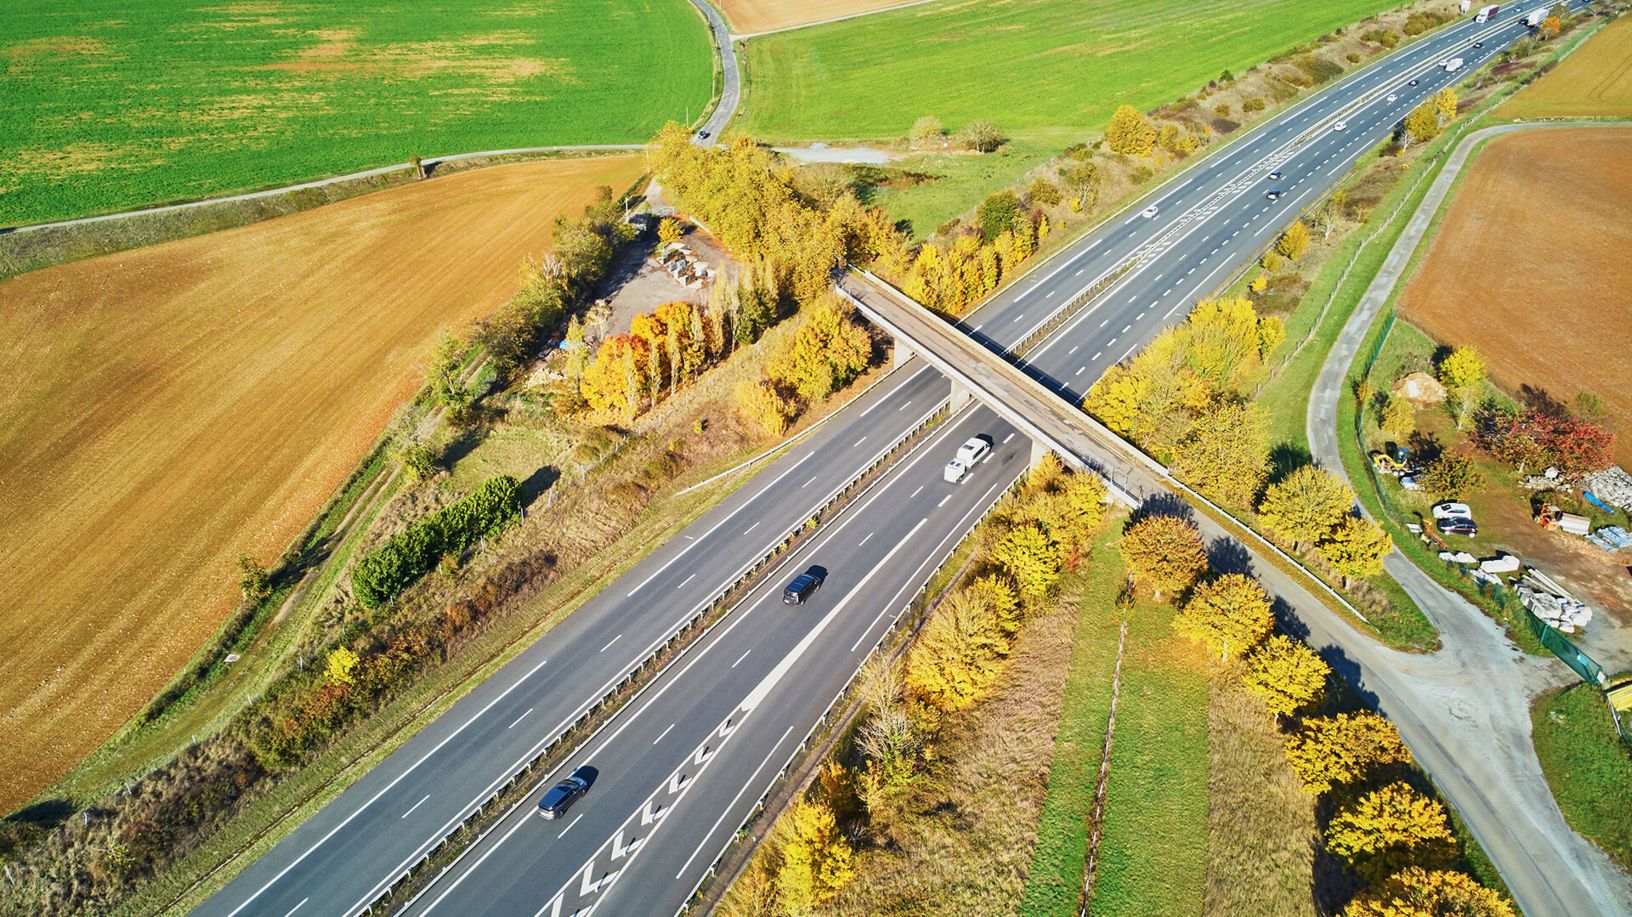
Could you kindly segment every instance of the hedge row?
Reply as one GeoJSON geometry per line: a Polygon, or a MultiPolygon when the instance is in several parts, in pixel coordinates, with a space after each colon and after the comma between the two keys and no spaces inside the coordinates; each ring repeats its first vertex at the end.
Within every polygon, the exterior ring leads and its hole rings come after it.
{"type": "Polygon", "coordinates": [[[393,536],[382,546],[360,558],[352,575],[352,585],[357,598],[365,607],[376,608],[385,604],[427,572],[445,555],[461,553],[521,513],[520,483],[512,476],[499,476],[489,480],[464,498],[427,516],[404,531],[393,536]]]}

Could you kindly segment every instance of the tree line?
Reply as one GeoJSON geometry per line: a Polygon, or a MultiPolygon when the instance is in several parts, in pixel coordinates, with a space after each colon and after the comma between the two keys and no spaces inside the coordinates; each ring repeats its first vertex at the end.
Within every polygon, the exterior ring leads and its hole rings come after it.
{"type": "Polygon", "coordinates": [[[364,608],[379,608],[428,571],[445,555],[462,553],[519,516],[522,510],[520,484],[514,477],[503,475],[490,479],[459,500],[416,521],[358,560],[351,577],[353,591],[364,608]]]}
{"type": "Polygon", "coordinates": [[[1094,475],[1068,473],[1050,454],[998,506],[972,537],[977,547],[960,579],[928,613],[919,632],[900,661],[874,661],[861,676],[860,688],[865,712],[855,728],[851,751],[824,763],[816,783],[773,827],[768,842],[754,859],[735,894],[756,914],[806,915],[830,903],[854,875],[855,838],[868,832],[873,823],[923,775],[932,760],[934,744],[946,719],[987,699],[996,686],[1027,618],[1050,606],[1063,571],[1082,563],[1085,546],[1101,529],[1106,512],[1104,484],[1094,475]]]}
{"type": "Polygon", "coordinates": [[[1372,711],[1312,713],[1323,704],[1332,673],[1328,664],[1306,645],[1276,631],[1269,593],[1249,574],[1211,571],[1205,544],[1193,523],[1179,516],[1156,514],[1129,523],[1119,546],[1133,588],[1178,605],[1172,624],[1175,633],[1206,648],[1214,661],[1213,678],[1240,679],[1285,730],[1284,752],[1307,794],[1321,798],[1328,816],[1321,838],[1325,851],[1350,869],[1365,885],[1343,911],[1344,917],[1422,917],[1451,913],[1477,917],[1514,917],[1512,908],[1500,893],[1482,886],[1457,868],[1461,855],[1444,805],[1417,788],[1410,754],[1391,722],[1372,711]]]}

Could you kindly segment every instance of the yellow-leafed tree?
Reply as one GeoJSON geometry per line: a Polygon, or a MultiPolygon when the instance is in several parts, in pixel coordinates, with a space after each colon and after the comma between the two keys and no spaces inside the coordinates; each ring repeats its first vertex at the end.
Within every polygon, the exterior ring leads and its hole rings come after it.
{"type": "Polygon", "coordinates": [[[1361,892],[1342,912],[1343,917],[1500,917],[1516,917],[1514,910],[1501,894],[1478,884],[1473,878],[1460,872],[1424,869],[1414,866],[1403,869],[1379,885],[1361,892]]]}
{"type": "Polygon", "coordinates": [[[1187,437],[1174,448],[1171,465],[1174,474],[1213,500],[1235,507],[1251,507],[1268,477],[1269,449],[1265,430],[1266,420],[1262,409],[1247,403],[1227,400],[1216,403],[1197,418],[1187,437]]]}
{"type": "Polygon", "coordinates": [[[1059,578],[1061,563],[1058,551],[1042,528],[1034,524],[1025,524],[1016,527],[1001,538],[993,548],[992,557],[1017,583],[1021,597],[1028,601],[1036,601],[1045,597],[1059,578]]]}
{"type": "Polygon", "coordinates": [[[794,406],[768,382],[743,381],[736,389],[737,406],[745,418],[773,437],[779,437],[786,431],[795,412],[794,406]]]}
{"type": "Polygon", "coordinates": [[[1248,652],[1265,638],[1274,627],[1268,594],[1254,578],[1243,574],[1229,573],[1199,585],[1171,624],[1176,633],[1205,646],[1222,660],[1248,652]]]}
{"type": "Polygon", "coordinates": [[[1157,139],[1157,131],[1146,116],[1133,106],[1124,104],[1115,111],[1105,133],[1105,141],[1113,152],[1137,156],[1148,156],[1154,150],[1157,139]]]}
{"type": "Polygon", "coordinates": [[[780,823],[786,825],[782,846],[782,864],[777,874],[777,886],[782,905],[792,914],[803,915],[830,901],[853,875],[853,852],[849,842],[838,828],[833,811],[823,803],[800,800],[791,806],[780,823]]]}
{"type": "Polygon", "coordinates": [[[1258,506],[1260,520],[1272,533],[1301,547],[1315,544],[1324,540],[1347,518],[1355,501],[1354,493],[1343,480],[1330,472],[1313,465],[1303,465],[1291,472],[1285,479],[1269,486],[1258,506]]]}
{"type": "Polygon", "coordinates": [[[1449,122],[1457,117],[1459,102],[1458,95],[1453,87],[1445,87],[1433,96],[1433,100],[1442,122],[1449,122]]]}
{"type": "Polygon", "coordinates": [[[906,685],[915,697],[944,711],[962,710],[984,697],[993,683],[1010,648],[1010,639],[981,591],[964,589],[951,594],[935,610],[908,655],[906,665],[906,685]]]}
{"type": "Polygon", "coordinates": [[[1207,568],[1208,562],[1200,534],[1195,525],[1184,519],[1169,515],[1152,515],[1127,527],[1119,547],[1130,577],[1138,587],[1149,589],[1157,601],[1165,594],[1172,595],[1190,587],[1207,568]]]}
{"type": "Polygon", "coordinates": [[[1404,782],[1394,782],[1364,795],[1352,805],[1342,809],[1333,817],[1326,830],[1325,845],[1328,851],[1349,863],[1366,876],[1379,879],[1409,865],[1432,866],[1447,863],[1455,849],[1444,806],[1423,795],[1404,782]]]}
{"type": "Polygon", "coordinates": [[[1242,682],[1263,700],[1267,709],[1277,718],[1294,714],[1318,701],[1322,695],[1331,669],[1316,652],[1304,644],[1282,635],[1273,635],[1259,646],[1248,658],[1242,682]]]}
{"type": "Polygon", "coordinates": [[[352,685],[355,681],[355,672],[360,660],[358,654],[343,645],[331,651],[326,656],[325,678],[329,683],[339,685],[352,685]]]}
{"type": "Polygon", "coordinates": [[[1288,738],[1286,747],[1287,759],[1310,795],[1320,795],[1330,791],[1333,786],[1353,783],[1366,777],[1374,767],[1411,761],[1409,753],[1393,725],[1378,714],[1364,712],[1306,719],[1298,731],[1288,738]]]}
{"type": "Polygon", "coordinates": [[[825,299],[809,309],[799,328],[767,361],[766,372],[772,380],[793,390],[808,401],[817,401],[848,384],[865,369],[870,359],[872,342],[866,331],[852,321],[848,309],[831,299],[825,299]]]}
{"type": "Polygon", "coordinates": [[[1319,545],[1319,552],[1342,577],[1344,587],[1348,588],[1354,578],[1373,576],[1382,573],[1384,559],[1393,547],[1390,535],[1376,521],[1345,515],[1341,521],[1319,545]]]}
{"type": "Polygon", "coordinates": [[[593,410],[600,412],[621,412],[626,421],[631,420],[639,413],[641,394],[648,389],[649,350],[645,340],[630,334],[623,334],[608,338],[598,347],[595,361],[586,368],[580,383],[581,393],[593,410]]]}
{"type": "Polygon", "coordinates": [[[1310,236],[1307,225],[1300,220],[1291,225],[1276,242],[1275,250],[1281,255],[1291,260],[1298,260],[1306,253],[1310,243],[1310,236]]]}

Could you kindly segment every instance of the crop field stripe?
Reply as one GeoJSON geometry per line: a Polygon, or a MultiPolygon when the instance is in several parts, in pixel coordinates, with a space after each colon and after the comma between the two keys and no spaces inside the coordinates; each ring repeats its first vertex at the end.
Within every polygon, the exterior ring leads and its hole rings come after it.
{"type": "Polygon", "coordinates": [[[953,129],[977,118],[989,118],[1010,133],[1067,129],[1100,131],[1115,106],[1127,102],[1146,109],[1191,91],[1225,69],[1243,69],[1336,27],[1399,4],[1385,0],[1335,0],[1318,4],[1289,0],[1105,0],[1087,9],[1077,0],[1027,0],[1002,4],[930,4],[748,40],[745,47],[752,84],[738,126],[769,139],[874,139],[901,136],[919,116],[933,115],[953,129]]]}
{"type": "Polygon", "coordinates": [[[178,4],[170,0],[99,1],[82,4],[28,4],[7,11],[0,35],[6,94],[0,122],[0,225],[41,222],[252,190],[403,162],[410,156],[551,145],[644,142],[664,121],[702,112],[712,93],[713,54],[704,22],[687,0],[564,0],[535,8],[503,0],[465,0],[449,6],[365,7],[334,0],[276,7],[178,4]]]}

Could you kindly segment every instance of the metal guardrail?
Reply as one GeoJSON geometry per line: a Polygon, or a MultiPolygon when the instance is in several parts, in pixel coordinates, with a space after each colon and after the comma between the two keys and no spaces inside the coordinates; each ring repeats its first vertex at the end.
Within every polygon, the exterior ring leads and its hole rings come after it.
{"type": "MultiPolygon", "coordinates": [[[[742,584],[757,577],[768,565],[789,548],[795,536],[809,527],[810,522],[851,496],[851,490],[892,459],[902,446],[938,422],[945,406],[939,404],[902,435],[895,439],[854,475],[827,495],[811,513],[800,515],[800,521],[788,527],[767,553],[739,569],[739,573],[679,625],[649,655],[630,666],[610,689],[587,705],[582,713],[507,777],[496,782],[496,788],[407,868],[382,888],[359,913],[372,914],[378,909],[389,914],[395,891],[455,842],[456,837],[479,819],[492,803],[515,789],[516,785],[538,768],[540,762],[548,762],[585,724],[606,712],[607,706],[638,681],[649,675],[652,682],[675,661],[671,657],[653,670],[653,661],[664,660],[677,646],[701,635],[692,632],[698,624],[721,610],[722,603],[741,601],[730,597],[742,584]]],[[[458,863],[458,859],[446,864],[426,886],[433,885],[458,863]]]]}

